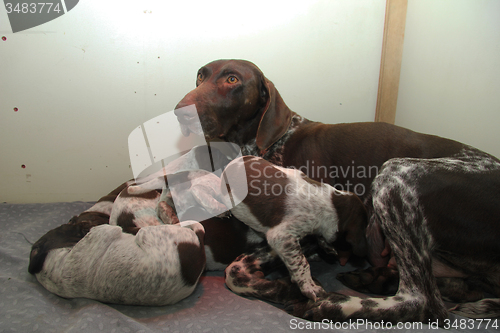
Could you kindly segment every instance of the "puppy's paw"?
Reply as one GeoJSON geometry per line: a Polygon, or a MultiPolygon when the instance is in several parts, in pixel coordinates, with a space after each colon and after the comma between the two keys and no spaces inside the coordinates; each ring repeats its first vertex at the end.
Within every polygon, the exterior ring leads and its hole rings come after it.
{"type": "Polygon", "coordinates": [[[325,252],[326,254],[334,256],[338,256],[338,252],[336,250],[333,246],[333,245],[327,242],[324,237],[320,236],[317,237],[318,244],[325,252]]]}
{"type": "Polygon", "coordinates": [[[293,316],[301,318],[308,320],[313,320],[314,315],[312,309],[313,309],[317,306],[315,302],[314,302],[310,300],[303,301],[295,300],[285,304],[284,309],[286,312],[293,316]]]}
{"type": "Polygon", "coordinates": [[[319,298],[315,301],[310,300],[304,301],[297,300],[286,303],[284,310],[293,316],[313,321],[320,321],[324,319],[328,319],[336,321],[343,321],[347,319],[342,311],[341,304],[346,302],[349,298],[349,296],[331,292],[319,298]]]}
{"type": "Polygon", "coordinates": [[[231,214],[229,210],[227,210],[215,216],[218,218],[227,218],[231,217],[231,214]]]}
{"type": "Polygon", "coordinates": [[[157,206],[157,212],[158,216],[163,223],[166,224],[177,224],[180,222],[177,216],[177,214],[174,208],[173,208],[164,201],[160,201],[157,206]]]}
{"type": "Polygon", "coordinates": [[[455,306],[448,311],[458,315],[470,318],[496,318],[500,312],[500,302],[496,299],[490,299],[486,298],[476,302],[460,303],[455,306]]]}
{"type": "Polygon", "coordinates": [[[336,278],[349,288],[350,288],[359,292],[386,295],[393,295],[396,293],[399,283],[399,274],[397,270],[389,267],[371,267],[364,270],[359,270],[343,273],[339,273],[336,278]]]}
{"type": "Polygon", "coordinates": [[[315,302],[318,298],[326,295],[326,292],[320,285],[316,284],[312,281],[305,283],[301,285],[299,284],[300,289],[303,295],[307,297],[309,299],[315,302]]]}

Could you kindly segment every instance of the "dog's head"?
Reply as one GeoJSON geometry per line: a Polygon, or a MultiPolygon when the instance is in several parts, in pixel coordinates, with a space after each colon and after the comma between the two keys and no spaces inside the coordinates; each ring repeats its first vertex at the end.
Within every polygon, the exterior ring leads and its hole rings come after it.
{"type": "Polygon", "coordinates": [[[42,269],[47,255],[51,250],[59,248],[72,247],[77,243],[89,232],[91,228],[97,225],[108,223],[109,217],[104,214],[93,212],[86,212],[72,218],[69,222],[49,231],[36,242],[33,244],[30,256],[30,260],[28,269],[29,273],[34,274],[39,273],[42,269]]]}
{"type": "Polygon", "coordinates": [[[365,236],[368,220],[367,212],[365,207],[361,200],[355,194],[351,193],[338,191],[331,196],[338,214],[339,222],[339,236],[341,236],[341,240],[349,244],[351,248],[350,251],[357,256],[362,257],[366,256],[368,249],[366,236],[365,236]]]}
{"type": "Polygon", "coordinates": [[[198,135],[204,135],[206,140],[211,140],[217,138],[242,145],[255,141],[259,150],[264,151],[280,138],[287,130],[291,121],[291,112],[282,99],[272,82],[267,79],[256,65],[250,62],[242,60],[220,60],[209,63],[198,70],[196,82],[196,88],[187,94],[178,104],[175,111],[185,136],[192,132],[198,135]],[[196,122],[194,115],[195,110],[178,109],[195,104],[201,124],[196,122]]]}

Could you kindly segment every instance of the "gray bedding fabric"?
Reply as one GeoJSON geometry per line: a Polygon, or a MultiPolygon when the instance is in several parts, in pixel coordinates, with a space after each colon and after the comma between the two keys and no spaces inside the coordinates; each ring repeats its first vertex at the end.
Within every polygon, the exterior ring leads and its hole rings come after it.
{"type": "MultiPolygon", "coordinates": [[[[405,328],[388,330],[386,326],[372,323],[360,322],[345,323],[343,327],[339,323],[325,324],[313,323],[292,317],[274,305],[259,300],[237,296],[227,289],[224,283],[223,272],[210,272],[203,275],[193,294],[177,304],[163,307],[149,307],[110,305],[87,299],[65,299],[52,294],[45,290],[27,270],[31,244],[49,230],[66,222],[73,216],[90,207],[93,203],[76,202],[72,203],[38,204],[0,204],[0,332],[263,332],[304,332],[347,331],[372,332],[378,331],[405,332],[498,332],[499,328],[493,328],[494,320],[490,322],[490,327],[486,329],[487,322],[472,321],[455,315],[450,315],[450,325],[454,325],[459,329],[433,329],[426,325],[421,326],[417,323],[407,323],[405,328]]],[[[337,272],[354,269],[349,266],[344,267],[322,263],[312,263],[313,275],[321,281],[327,290],[352,294],[356,293],[344,287],[334,279],[337,272]]],[[[495,321],[500,326],[500,318],[495,321]]]]}

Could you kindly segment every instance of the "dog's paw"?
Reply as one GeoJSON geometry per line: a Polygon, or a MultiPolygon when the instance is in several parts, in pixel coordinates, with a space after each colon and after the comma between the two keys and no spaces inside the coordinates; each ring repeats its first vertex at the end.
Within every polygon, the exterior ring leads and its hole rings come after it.
{"type": "Polygon", "coordinates": [[[322,297],[326,295],[326,291],[319,284],[315,284],[314,281],[310,281],[305,283],[301,285],[299,283],[299,287],[303,295],[307,297],[309,299],[315,301],[320,297],[322,297]]]}
{"type": "Polygon", "coordinates": [[[174,208],[169,205],[164,201],[160,201],[157,206],[157,212],[158,216],[163,223],[166,224],[177,224],[180,222],[176,212],[174,208]]]}
{"type": "Polygon", "coordinates": [[[470,318],[495,318],[499,316],[500,310],[500,301],[497,299],[482,299],[482,300],[475,302],[462,303],[458,304],[449,310],[451,312],[458,315],[470,318]]]}
{"type": "Polygon", "coordinates": [[[338,256],[338,252],[336,250],[333,246],[333,245],[328,243],[325,239],[325,238],[321,236],[317,236],[317,240],[318,244],[323,250],[326,254],[334,256],[338,256]]]}
{"type": "Polygon", "coordinates": [[[364,270],[358,270],[351,272],[337,274],[337,279],[350,288],[359,292],[366,293],[370,293],[384,295],[392,295],[396,293],[399,285],[399,274],[397,270],[389,267],[371,267],[364,270]]]}
{"type": "Polygon", "coordinates": [[[230,218],[231,216],[231,214],[229,210],[227,210],[215,216],[218,218],[230,218]]]}
{"type": "Polygon", "coordinates": [[[324,319],[328,319],[338,321],[346,320],[346,317],[341,309],[341,304],[348,300],[349,296],[331,292],[319,298],[315,301],[310,300],[304,301],[295,300],[285,304],[284,310],[293,316],[313,321],[320,321],[324,319]]]}
{"type": "Polygon", "coordinates": [[[304,301],[295,300],[285,304],[284,309],[286,312],[293,316],[308,320],[313,320],[314,313],[313,309],[316,307],[316,303],[310,300],[304,301]]]}

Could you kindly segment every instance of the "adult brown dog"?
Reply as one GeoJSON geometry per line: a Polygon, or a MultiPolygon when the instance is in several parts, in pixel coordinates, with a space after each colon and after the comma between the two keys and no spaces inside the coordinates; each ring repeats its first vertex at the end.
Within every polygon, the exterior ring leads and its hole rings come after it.
{"type": "MultiPolygon", "coordinates": [[[[198,71],[195,89],[186,95],[176,109],[195,104],[201,124],[196,122],[195,111],[175,110],[184,134],[203,134],[207,140],[220,139],[238,144],[246,155],[260,156],[280,166],[300,169],[311,178],[357,194],[364,200],[370,212],[366,233],[370,249],[369,259],[379,270],[367,272],[361,284],[356,274],[347,277],[356,287],[367,288],[378,283],[378,278],[386,274],[399,275],[399,285],[394,297],[363,299],[332,293],[315,301],[310,300],[288,304],[288,310],[295,315],[312,320],[343,320],[359,318],[397,322],[443,320],[449,316],[441,297],[465,303],[457,305],[452,311],[471,317],[500,317],[500,299],[482,299],[484,291],[500,296],[500,161],[494,157],[464,144],[435,136],[421,134],[399,127],[382,123],[361,123],[328,125],[307,120],[289,109],[274,86],[253,63],[240,60],[220,60],[207,64],[198,71]],[[397,264],[397,269],[385,266],[390,259],[397,264]]],[[[266,251],[257,251],[239,258],[226,269],[226,281],[242,293],[281,302],[289,301],[282,282],[278,284],[263,278],[260,266],[274,257],[266,251]]],[[[356,246],[356,240],[351,240],[351,246],[356,246]]]]}

